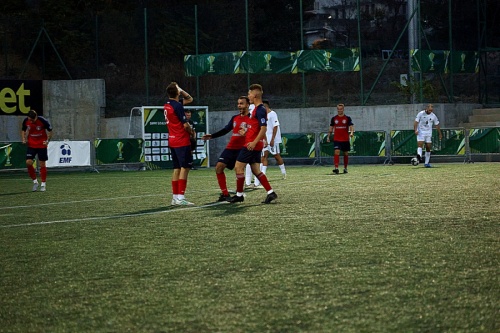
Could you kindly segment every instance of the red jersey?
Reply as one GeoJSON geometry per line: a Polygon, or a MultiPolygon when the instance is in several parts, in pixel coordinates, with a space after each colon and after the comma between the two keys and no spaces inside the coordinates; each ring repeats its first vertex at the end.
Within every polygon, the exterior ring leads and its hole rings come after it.
{"type": "MultiPolygon", "coordinates": [[[[245,141],[245,145],[255,140],[259,133],[262,126],[267,126],[267,112],[263,104],[261,104],[253,109],[247,122],[247,131],[245,136],[246,140],[245,141]]],[[[256,151],[261,151],[264,147],[264,143],[265,135],[264,138],[258,142],[254,149],[256,151]]]]}
{"type": "Polygon", "coordinates": [[[351,117],[345,115],[343,116],[335,115],[331,120],[330,124],[334,129],[334,136],[333,140],[342,142],[349,141],[350,138],[349,133],[349,126],[350,126],[354,125],[352,121],[351,117]]]}
{"type": "Polygon", "coordinates": [[[232,134],[230,139],[225,149],[240,149],[244,147],[245,141],[245,137],[238,133],[240,129],[247,129],[247,122],[249,118],[249,115],[243,116],[238,114],[238,115],[233,116],[229,122],[225,127],[225,129],[232,130],[232,134]]]}
{"type": "Polygon", "coordinates": [[[27,142],[27,146],[31,148],[47,148],[47,146],[42,143],[47,140],[48,136],[47,135],[47,131],[52,131],[52,127],[49,121],[42,116],[38,116],[34,124],[28,117],[23,120],[22,127],[22,131],[28,132],[27,142]]]}
{"type": "Polygon", "coordinates": [[[184,129],[184,123],[187,122],[184,110],[182,104],[174,100],[170,99],[164,106],[164,113],[165,119],[169,134],[168,139],[169,147],[176,148],[186,146],[190,146],[190,136],[188,132],[184,129]]]}

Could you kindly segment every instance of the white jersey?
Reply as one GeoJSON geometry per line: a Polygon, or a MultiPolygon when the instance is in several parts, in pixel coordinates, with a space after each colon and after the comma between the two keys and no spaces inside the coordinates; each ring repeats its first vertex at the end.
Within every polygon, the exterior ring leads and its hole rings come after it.
{"type": "Polygon", "coordinates": [[[423,110],[418,113],[415,119],[416,122],[418,122],[418,126],[417,129],[420,135],[432,135],[432,129],[433,125],[438,125],[439,121],[437,117],[433,112],[429,114],[427,114],[425,110],[423,110]]]}
{"type": "Polygon", "coordinates": [[[271,110],[267,115],[267,127],[266,138],[268,145],[269,145],[272,138],[273,134],[274,127],[277,127],[277,130],[276,135],[274,141],[274,145],[278,144],[282,142],[280,127],[280,124],[276,112],[271,110]]]}

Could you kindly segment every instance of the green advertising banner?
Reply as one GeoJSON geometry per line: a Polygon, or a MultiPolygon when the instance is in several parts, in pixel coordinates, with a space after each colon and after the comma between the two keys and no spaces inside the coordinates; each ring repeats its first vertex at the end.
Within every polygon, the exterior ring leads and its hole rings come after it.
{"type": "Polygon", "coordinates": [[[241,59],[239,73],[291,73],[292,67],[294,63],[294,53],[290,52],[268,51],[257,52],[245,52],[241,59]]]}
{"type": "Polygon", "coordinates": [[[144,162],[143,139],[130,139],[96,139],[94,142],[96,158],[96,165],[122,163],[137,163],[144,162]]]}
{"type": "Polygon", "coordinates": [[[20,169],[26,167],[26,149],[27,149],[26,145],[19,142],[12,142],[10,143],[0,143],[0,169],[20,169]]]}
{"type": "Polygon", "coordinates": [[[281,156],[285,158],[315,158],[315,137],[314,133],[283,133],[282,136],[282,143],[280,144],[281,156]]]}
{"type": "Polygon", "coordinates": [[[225,74],[252,73],[252,74],[281,73],[295,74],[301,72],[323,72],[346,71],[360,71],[358,49],[338,48],[340,49],[314,50],[301,50],[294,52],[268,51],[245,51],[195,55],[185,55],[184,60],[185,72],[186,76],[220,75],[225,74]]]}
{"type": "Polygon", "coordinates": [[[469,145],[471,153],[500,153],[500,128],[487,128],[483,129],[469,129],[469,145]]]}
{"type": "Polygon", "coordinates": [[[429,73],[435,72],[436,73],[479,73],[479,57],[477,52],[471,51],[458,51],[436,50],[421,50],[417,49],[411,51],[411,65],[413,70],[418,72],[429,73]]]}
{"type": "MultiPolygon", "coordinates": [[[[144,160],[150,169],[158,169],[173,168],[171,153],[168,144],[168,129],[165,122],[163,106],[142,106],[143,124],[144,154],[144,160]]],[[[207,131],[208,107],[204,106],[184,106],[184,109],[189,109],[192,114],[191,120],[194,122],[194,126],[197,136],[197,146],[193,153],[194,166],[208,166],[208,157],[206,144],[201,138],[207,131]]]]}
{"type": "MultiPolygon", "coordinates": [[[[385,137],[385,132],[381,131],[357,131],[351,141],[351,150],[349,151],[349,155],[354,156],[385,156],[385,148],[386,144],[385,137]]],[[[334,155],[333,142],[327,142],[327,133],[320,133],[320,153],[322,157],[330,157],[334,155]]]]}
{"type": "MultiPolygon", "coordinates": [[[[439,136],[436,130],[433,131],[432,140],[432,149],[433,154],[442,155],[465,155],[465,135],[464,130],[460,129],[455,130],[453,129],[442,129],[443,139],[439,141],[439,136]]],[[[416,155],[417,149],[417,143],[416,136],[413,130],[398,130],[394,131],[391,131],[391,152],[392,156],[411,156],[416,155]]]]}

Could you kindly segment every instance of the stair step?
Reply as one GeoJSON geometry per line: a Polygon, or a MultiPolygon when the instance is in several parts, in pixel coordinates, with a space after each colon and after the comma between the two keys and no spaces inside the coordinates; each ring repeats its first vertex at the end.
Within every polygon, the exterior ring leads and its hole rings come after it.
{"type": "Polygon", "coordinates": [[[500,108],[486,108],[484,109],[474,109],[473,111],[473,115],[489,115],[500,114],[500,108]]]}
{"type": "Polygon", "coordinates": [[[489,122],[475,122],[461,123],[460,125],[464,127],[465,128],[474,128],[493,127],[500,127],[500,121],[493,121],[489,122]]]}
{"type": "Polygon", "coordinates": [[[496,113],[498,114],[489,114],[473,115],[468,117],[470,123],[471,122],[493,122],[500,121],[500,113],[496,113]]]}

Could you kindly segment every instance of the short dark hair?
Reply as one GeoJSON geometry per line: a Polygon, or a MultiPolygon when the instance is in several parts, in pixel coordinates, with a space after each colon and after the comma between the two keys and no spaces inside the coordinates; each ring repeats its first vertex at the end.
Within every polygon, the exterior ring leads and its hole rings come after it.
{"type": "Polygon", "coordinates": [[[175,98],[178,96],[179,92],[177,86],[178,85],[174,82],[173,82],[169,84],[166,89],[168,97],[171,98],[175,98]]]}
{"type": "Polygon", "coordinates": [[[250,104],[250,101],[248,97],[246,96],[241,96],[237,99],[242,99],[246,100],[247,104],[250,104]]]}
{"type": "Polygon", "coordinates": [[[269,100],[263,100],[263,104],[266,104],[269,108],[270,106],[269,100]]]}
{"type": "Polygon", "coordinates": [[[192,113],[190,109],[185,109],[184,112],[187,113],[191,114],[192,113]]]}
{"type": "Polygon", "coordinates": [[[34,110],[30,110],[28,113],[28,118],[32,119],[36,119],[37,115],[37,112],[34,110]]]}

